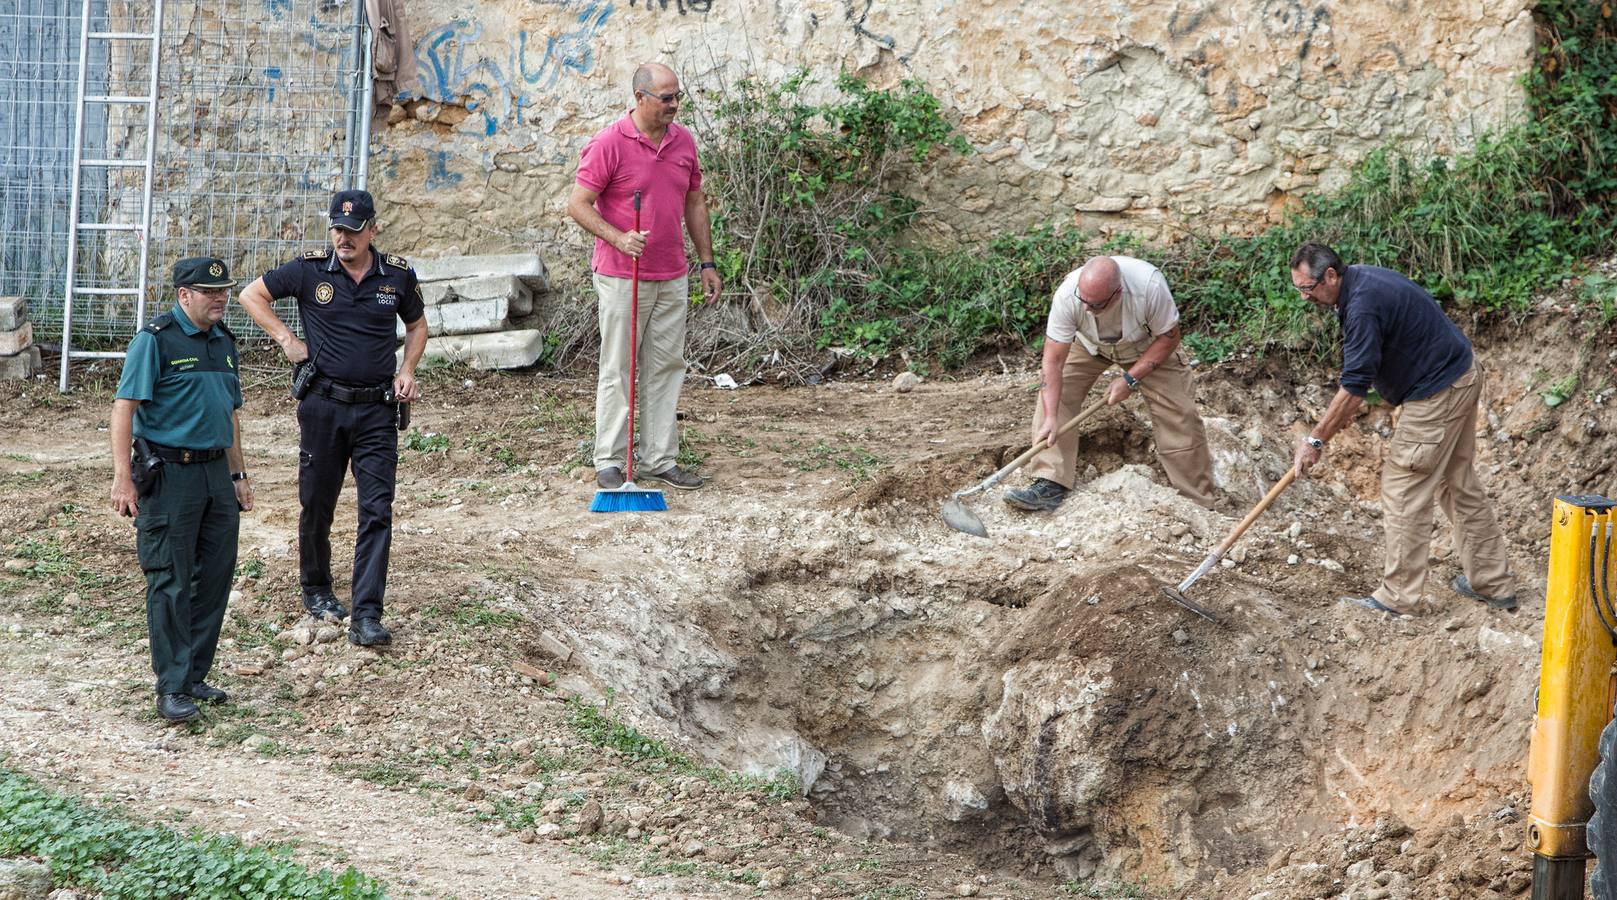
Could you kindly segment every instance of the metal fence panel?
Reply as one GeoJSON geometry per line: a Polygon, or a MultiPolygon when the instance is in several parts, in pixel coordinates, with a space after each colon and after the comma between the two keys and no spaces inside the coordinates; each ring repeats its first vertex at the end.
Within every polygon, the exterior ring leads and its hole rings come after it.
{"type": "MultiPolygon", "coordinates": [[[[325,241],[328,194],[351,183],[357,171],[356,111],[362,103],[355,38],[362,33],[353,0],[167,0],[164,18],[156,135],[147,136],[142,108],[116,105],[86,107],[85,158],[140,160],[148,139],[156,140],[147,295],[148,315],[172,303],[168,269],[179,257],[208,254],[224,258],[242,282],[325,241]]],[[[0,224],[6,236],[0,261],[0,294],[26,294],[39,340],[60,341],[81,0],[13,0],[0,15],[0,224]]],[[[77,283],[88,288],[134,286],[139,234],[128,232],[82,233],[77,283]]],[[[141,168],[87,170],[81,198],[83,222],[140,223],[141,168]]],[[[117,349],[138,326],[132,298],[78,298],[73,308],[73,344],[117,349]]],[[[91,93],[143,93],[150,60],[137,41],[90,42],[91,93]]],[[[93,0],[93,30],[149,31],[152,4],[130,0],[93,0]]],[[[257,333],[234,304],[229,322],[241,335],[257,333]]],[[[295,311],[285,303],[280,314],[295,326],[295,311]]]]}

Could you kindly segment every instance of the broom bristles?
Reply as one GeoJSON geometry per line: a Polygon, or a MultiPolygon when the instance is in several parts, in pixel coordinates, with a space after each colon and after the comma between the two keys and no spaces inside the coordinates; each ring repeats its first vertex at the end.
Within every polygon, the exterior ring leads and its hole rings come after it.
{"type": "Polygon", "coordinates": [[[601,489],[596,492],[590,507],[590,512],[605,512],[666,511],[668,508],[662,491],[655,489],[640,489],[632,482],[626,482],[622,487],[611,489],[601,489]]]}

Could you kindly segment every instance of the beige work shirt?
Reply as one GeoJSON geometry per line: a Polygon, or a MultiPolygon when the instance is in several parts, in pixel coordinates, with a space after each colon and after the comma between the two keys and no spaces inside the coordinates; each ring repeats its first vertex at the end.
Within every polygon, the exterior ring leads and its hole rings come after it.
{"type": "Polygon", "coordinates": [[[1050,341],[1067,344],[1078,340],[1091,355],[1101,353],[1103,347],[1128,347],[1140,353],[1156,337],[1172,329],[1180,319],[1177,308],[1164,277],[1156,267],[1142,260],[1124,256],[1114,256],[1122,277],[1122,297],[1117,305],[1101,314],[1105,319],[1115,308],[1118,324],[1098,321],[1079,301],[1077,287],[1080,269],[1072,271],[1055,291],[1047,325],[1046,337],[1050,341]],[[1102,334],[1103,329],[1112,333],[1102,334]]]}

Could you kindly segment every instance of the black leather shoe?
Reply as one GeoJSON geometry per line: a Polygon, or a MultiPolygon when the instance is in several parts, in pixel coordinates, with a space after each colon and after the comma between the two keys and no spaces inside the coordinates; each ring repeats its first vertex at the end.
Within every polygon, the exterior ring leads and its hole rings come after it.
{"type": "Polygon", "coordinates": [[[305,593],[303,597],[303,603],[307,611],[317,619],[339,622],[348,615],[348,610],[330,590],[311,593],[305,593]]]}
{"type": "Polygon", "coordinates": [[[597,483],[599,488],[609,490],[621,488],[625,481],[623,469],[616,467],[606,467],[597,471],[597,483]]]}
{"type": "Polygon", "coordinates": [[[162,718],[170,722],[185,722],[193,720],[199,717],[201,713],[192,698],[185,694],[177,693],[161,694],[157,700],[156,707],[159,714],[162,718]]]}
{"type": "Polygon", "coordinates": [[[391,639],[391,633],[382,626],[379,620],[374,618],[365,618],[352,621],[349,629],[348,638],[349,642],[361,646],[374,646],[390,644],[391,639]]]}
{"type": "Polygon", "coordinates": [[[190,697],[197,701],[203,701],[217,703],[226,703],[230,696],[224,691],[200,681],[191,685],[188,692],[190,697]]]}
{"type": "Polygon", "coordinates": [[[1003,496],[1004,502],[1014,507],[1029,511],[1045,511],[1052,510],[1059,506],[1068,493],[1068,489],[1053,481],[1038,477],[1028,488],[1006,490],[1003,496]]]}

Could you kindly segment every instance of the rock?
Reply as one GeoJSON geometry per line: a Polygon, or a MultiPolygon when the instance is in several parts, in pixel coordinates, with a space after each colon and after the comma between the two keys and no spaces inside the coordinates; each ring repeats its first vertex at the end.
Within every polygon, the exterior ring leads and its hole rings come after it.
{"type": "Polygon", "coordinates": [[[665,834],[656,834],[649,839],[648,843],[651,847],[656,848],[665,847],[672,843],[673,838],[669,835],[665,834]]]}
{"type": "Polygon", "coordinates": [[[786,885],[788,876],[785,869],[776,867],[763,871],[757,886],[761,890],[767,891],[780,889],[786,885]]]}
{"type": "Polygon", "coordinates": [[[1538,644],[1533,638],[1525,634],[1495,629],[1488,625],[1484,625],[1478,630],[1477,641],[1479,649],[1486,653],[1494,653],[1521,658],[1530,657],[1538,644]]]}
{"type": "Polygon", "coordinates": [[[1242,564],[1246,561],[1248,554],[1247,546],[1239,545],[1230,550],[1229,557],[1235,564],[1242,564]]]}
{"type": "Polygon", "coordinates": [[[544,332],[536,329],[519,330],[465,335],[446,335],[429,338],[423,359],[437,359],[453,363],[462,362],[481,370],[526,368],[537,362],[544,350],[544,332]]]}
{"type": "Polygon", "coordinates": [[[575,819],[576,826],[580,834],[593,834],[600,830],[604,822],[604,811],[600,803],[594,800],[589,800],[583,804],[575,819]]]}
{"type": "Polygon", "coordinates": [[[1169,534],[1174,538],[1178,538],[1184,536],[1189,530],[1189,526],[1185,523],[1181,521],[1176,521],[1168,526],[1169,534]]]}
{"type": "Polygon", "coordinates": [[[683,843],[679,849],[680,854],[688,858],[693,858],[702,855],[706,847],[701,841],[693,839],[683,843]]]}
{"type": "Polygon", "coordinates": [[[707,846],[702,853],[704,858],[720,864],[728,864],[732,862],[739,856],[739,852],[736,848],[725,845],[707,846]]]}
{"type": "Polygon", "coordinates": [[[1350,864],[1346,869],[1345,874],[1348,879],[1357,881],[1370,879],[1374,874],[1375,869],[1373,860],[1363,859],[1350,864]]]}
{"type": "Polygon", "coordinates": [[[537,254],[529,253],[457,256],[436,259],[418,259],[411,261],[420,282],[433,282],[502,276],[521,280],[530,290],[540,292],[549,290],[549,280],[544,264],[537,254]]]}
{"type": "Polygon", "coordinates": [[[16,572],[23,572],[33,570],[35,563],[31,560],[16,558],[6,560],[4,567],[7,571],[16,572]]]}
{"type": "Polygon", "coordinates": [[[0,859],[0,900],[44,900],[53,888],[49,867],[43,864],[23,859],[0,859]]]}
{"type": "Polygon", "coordinates": [[[1329,571],[1340,573],[1345,571],[1345,567],[1341,563],[1334,559],[1328,558],[1320,559],[1319,565],[1329,571]]]}
{"type": "Polygon", "coordinates": [[[1176,643],[1181,644],[1187,643],[1190,639],[1188,633],[1182,629],[1176,629],[1173,633],[1172,637],[1176,643]]]}
{"type": "Polygon", "coordinates": [[[1301,558],[1296,554],[1289,554],[1286,561],[1288,566],[1295,566],[1299,564],[1301,558]]]}
{"type": "Polygon", "coordinates": [[[1287,530],[1287,535],[1291,540],[1295,541],[1300,538],[1302,531],[1302,524],[1298,521],[1292,521],[1287,530]]]}
{"type": "Polygon", "coordinates": [[[316,633],[315,629],[304,626],[300,626],[291,630],[290,639],[293,644],[306,647],[316,642],[316,633]]]}
{"type": "Polygon", "coordinates": [[[563,828],[560,824],[554,823],[545,823],[538,826],[534,829],[534,833],[537,838],[544,839],[559,839],[563,834],[563,828]]]}
{"type": "Polygon", "coordinates": [[[894,379],[892,385],[895,391],[899,393],[907,393],[913,391],[921,381],[921,377],[914,373],[906,371],[898,374],[894,379]]]}
{"type": "Polygon", "coordinates": [[[283,661],[290,662],[298,660],[307,654],[307,650],[304,647],[294,646],[285,648],[282,652],[281,657],[283,661]]]}
{"type": "Polygon", "coordinates": [[[321,644],[327,644],[332,643],[338,640],[342,633],[340,629],[332,625],[324,625],[314,632],[314,641],[321,644]]]}
{"type": "Polygon", "coordinates": [[[954,891],[955,895],[961,897],[971,897],[975,896],[979,893],[979,889],[976,884],[969,882],[964,882],[955,886],[954,891]]]}
{"type": "Polygon", "coordinates": [[[474,783],[467,786],[463,793],[464,799],[470,802],[475,802],[483,799],[485,795],[485,790],[479,785],[474,783]]]}
{"type": "Polygon", "coordinates": [[[548,631],[542,631],[538,639],[539,649],[559,662],[566,663],[571,657],[574,649],[564,640],[558,636],[548,631]]]}
{"type": "Polygon", "coordinates": [[[242,750],[251,753],[255,753],[262,747],[273,742],[268,736],[261,734],[253,734],[244,739],[241,743],[242,750]]]}
{"type": "Polygon", "coordinates": [[[227,606],[235,606],[241,602],[245,595],[241,590],[231,590],[227,599],[227,606]]]}
{"type": "Polygon", "coordinates": [[[19,329],[24,323],[29,322],[25,298],[21,296],[0,297],[0,331],[9,331],[19,329]]]}
{"type": "Polygon", "coordinates": [[[532,829],[524,829],[517,834],[517,837],[520,842],[530,844],[536,842],[537,836],[532,829]]]}
{"type": "Polygon", "coordinates": [[[31,322],[25,322],[19,328],[8,330],[0,330],[0,356],[16,356],[32,346],[33,328],[31,322]]]}

